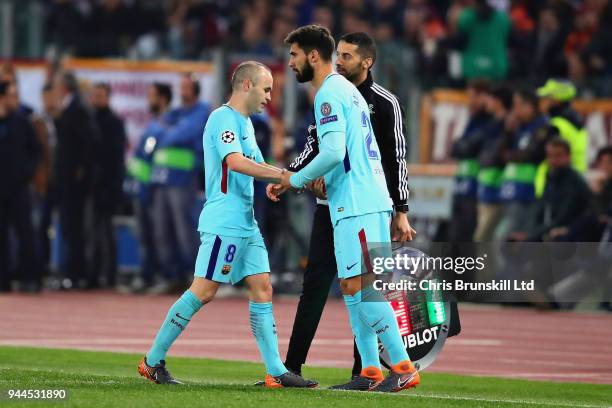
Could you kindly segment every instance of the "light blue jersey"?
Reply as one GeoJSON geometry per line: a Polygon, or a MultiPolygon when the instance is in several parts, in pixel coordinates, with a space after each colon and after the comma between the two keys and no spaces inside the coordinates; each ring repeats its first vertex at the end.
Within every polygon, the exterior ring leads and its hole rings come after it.
{"type": "Polygon", "coordinates": [[[262,154],[256,143],[255,134],[251,120],[227,105],[222,105],[211,114],[207,122],[203,136],[206,200],[200,216],[198,231],[207,233],[232,237],[248,237],[259,232],[253,209],[254,186],[252,177],[229,170],[224,158],[231,153],[239,153],[259,163],[264,161],[262,154]]]}
{"type": "Polygon", "coordinates": [[[334,73],[327,77],[315,96],[314,107],[318,138],[320,143],[329,134],[333,137],[332,132],[344,133],[346,140],[346,154],[343,161],[337,165],[329,172],[324,174],[331,217],[334,226],[340,219],[377,212],[392,211],[391,199],[388,192],[381,160],[381,154],[370,121],[368,105],[356,87],[341,75],[334,73]]]}

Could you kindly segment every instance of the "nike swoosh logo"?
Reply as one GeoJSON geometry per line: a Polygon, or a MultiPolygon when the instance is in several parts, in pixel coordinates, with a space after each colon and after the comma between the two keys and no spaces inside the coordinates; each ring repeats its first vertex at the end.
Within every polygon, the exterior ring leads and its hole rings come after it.
{"type": "Polygon", "coordinates": [[[372,325],[370,326],[373,328],[385,318],[382,318],[380,319],[372,325]]]}
{"type": "Polygon", "coordinates": [[[191,320],[183,317],[178,313],[177,312],[175,316],[179,318],[188,322],[191,320]]]}
{"type": "Polygon", "coordinates": [[[353,267],[359,263],[359,261],[356,262],[350,266],[347,266],[347,270],[349,270],[353,268],[353,267]]]}
{"type": "Polygon", "coordinates": [[[242,140],[246,140],[249,138],[247,137],[243,137],[242,140]]]}
{"type": "Polygon", "coordinates": [[[403,381],[401,377],[398,382],[398,386],[399,388],[403,388],[406,384],[412,380],[415,374],[414,373],[410,373],[412,374],[404,379],[403,381]]]}

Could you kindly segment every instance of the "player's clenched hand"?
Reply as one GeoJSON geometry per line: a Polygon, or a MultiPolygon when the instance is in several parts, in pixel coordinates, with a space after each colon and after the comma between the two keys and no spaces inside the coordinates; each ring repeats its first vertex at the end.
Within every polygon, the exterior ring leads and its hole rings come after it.
{"type": "Polygon", "coordinates": [[[327,199],[325,182],[323,177],[319,177],[319,178],[315,180],[312,184],[312,190],[314,194],[317,198],[325,200],[327,199]]]}
{"type": "Polygon", "coordinates": [[[277,190],[279,190],[282,186],[278,184],[273,184],[271,183],[266,186],[266,194],[269,199],[274,202],[276,202],[280,201],[279,197],[278,196],[277,190]]]}
{"type": "Polygon", "coordinates": [[[416,230],[413,229],[410,224],[406,213],[400,212],[398,210],[393,218],[391,227],[392,241],[402,242],[411,241],[416,234],[416,230]]]}

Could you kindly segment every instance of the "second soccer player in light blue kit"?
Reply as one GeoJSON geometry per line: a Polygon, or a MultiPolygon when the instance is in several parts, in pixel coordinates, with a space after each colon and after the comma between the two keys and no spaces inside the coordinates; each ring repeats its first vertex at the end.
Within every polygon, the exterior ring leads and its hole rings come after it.
{"type": "Polygon", "coordinates": [[[288,35],[285,41],[291,47],[289,67],[294,70],[298,82],[311,82],[316,91],[314,107],[320,153],[305,167],[295,174],[282,174],[282,183],[271,191],[276,196],[291,188],[300,189],[324,175],[331,218],[334,228],[334,246],[341,288],[349,314],[350,322],[362,360],[363,372],[349,383],[334,388],[395,392],[415,386],[420,382],[419,375],[409,358],[402,340],[395,315],[390,305],[381,295],[365,284],[373,278],[371,257],[375,256],[370,244],[379,243],[378,256],[390,256],[390,220],[392,208],[381,162],[380,152],[371,126],[368,106],[356,87],[341,75],[333,72],[332,57],[335,47],[334,41],[327,29],[316,25],[300,27],[288,35]],[[378,337],[389,354],[393,365],[388,376],[383,379],[378,352],[378,337]]]}
{"type": "Polygon", "coordinates": [[[170,309],[149,351],[140,364],[138,370],[141,375],[157,384],[181,384],[170,375],[165,366],[165,358],[169,348],[186,327],[194,315],[208,302],[212,301],[221,283],[238,283],[244,279],[248,288],[250,324],[267,371],[263,385],[271,388],[288,387],[311,388],[319,384],[288,371],[279,357],[276,327],[272,311],[272,288],[269,275],[268,253],[253,214],[254,178],[279,183],[284,170],[265,164],[255,139],[255,134],[249,115],[260,112],[269,101],[273,82],[270,70],[262,64],[254,61],[249,61],[238,65],[232,76],[232,94],[229,101],[214,111],[209,118],[203,134],[206,193],[207,199],[200,216],[199,227],[201,242],[195,266],[195,276],[191,286],[170,309]]]}

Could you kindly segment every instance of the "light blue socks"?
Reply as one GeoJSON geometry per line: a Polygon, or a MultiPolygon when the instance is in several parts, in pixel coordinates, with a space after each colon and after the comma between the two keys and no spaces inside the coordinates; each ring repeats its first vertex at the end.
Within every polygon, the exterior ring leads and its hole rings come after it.
{"type": "Polygon", "coordinates": [[[401,362],[409,359],[405,346],[400,335],[399,328],[395,314],[391,306],[382,294],[370,288],[357,292],[353,297],[360,299],[359,306],[360,315],[369,328],[379,337],[389,355],[392,364],[395,365],[401,362]]]}
{"type": "Polygon", "coordinates": [[[196,312],[202,307],[202,303],[191,291],[187,290],[171,307],[162,325],[157,334],[150,350],[147,354],[147,364],[150,366],[155,366],[159,364],[161,360],[164,360],[169,348],[185,328],[196,312]]]}
{"type": "Polygon", "coordinates": [[[249,311],[251,328],[263,361],[265,365],[267,373],[273,376],[280,376],[288,371],[280,359],[278,348],[278,342],[276,326],[273,315],[272,302],[260,303],[249,301],[249,311]]]}
{"type": "Polygon", "coordinates": [[[381,368],[380,363],[378,349],[378,339],[374,330],[370,328],[362,317],[360,311],[360,295],[358,292],[355,296],[345,295],[343,297],[348,311],[350,323],[361,358],[363,368],[372,367],[381,368]]]}

